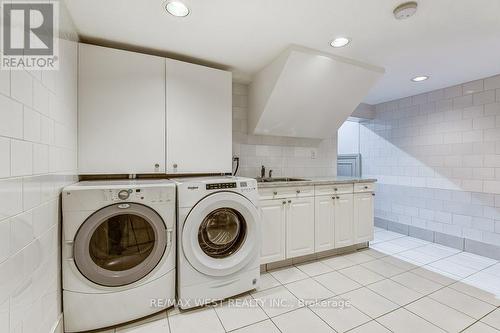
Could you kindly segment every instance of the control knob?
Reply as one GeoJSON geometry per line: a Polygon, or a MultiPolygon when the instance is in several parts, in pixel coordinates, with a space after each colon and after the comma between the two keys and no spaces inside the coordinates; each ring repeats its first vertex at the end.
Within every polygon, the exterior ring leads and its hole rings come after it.
{"type": "Polygon", "coordinates": [[[118,198],[122,200],[125,200],[129,198],[129,191],[125,190],[120,190],[118,194],[118,198]]]}

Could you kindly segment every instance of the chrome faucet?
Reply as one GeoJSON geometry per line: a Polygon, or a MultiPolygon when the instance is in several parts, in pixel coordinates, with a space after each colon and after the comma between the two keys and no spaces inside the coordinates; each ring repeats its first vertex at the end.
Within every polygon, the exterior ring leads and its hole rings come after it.
{"type": "Polygon", "coordinates": [[[261,167],[261,178],[265,178],[265,170],[266,172],[265,167],[263,164],[261,167]]]}

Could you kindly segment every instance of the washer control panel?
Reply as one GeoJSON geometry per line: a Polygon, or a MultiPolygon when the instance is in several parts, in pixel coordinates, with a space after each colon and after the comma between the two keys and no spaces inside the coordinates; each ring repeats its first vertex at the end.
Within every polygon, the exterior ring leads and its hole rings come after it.
{"type": "Polygon", "coordinates": [[[173,200],[174,191],[168,191],[168,189],[156,189],[148,188],[144,189],[138,188],[126,188],[122,189],[114,189],[104,190],[105,201],[118,202],[126,201],[133,202],[142,202],[146,201],[154,203],[157,202],[168,202],[173,200]]]}

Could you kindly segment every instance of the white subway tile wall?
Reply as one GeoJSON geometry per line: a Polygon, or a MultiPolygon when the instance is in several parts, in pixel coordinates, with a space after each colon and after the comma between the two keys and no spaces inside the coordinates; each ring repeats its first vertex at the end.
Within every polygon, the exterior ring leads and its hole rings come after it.
{"type": "MultiPolygon", "coordinates": [[[[59,232],[61,223],[59,210],[61,188],[77,180],[77,146],[77,42],[60,39],[59,44],[60,69],[56,71],[0,71],[0,332],[45,332],[61,331],[61,298],[60,243],[59,232]]],[[[61,35],[76,37],[69,21],[61,23],[61,35]]]]}
{"type": "Polygon", "coordinates": [[[240,156],[240,167],[238,172],[239,176],[256,177],[260,176],[261,165],[266,166],[266,177],[269,170],[273,170],[273,177],[310,177],[335,176],[337,171],[336,161],[337,151],[337,135],[336,130],[332,129],[332,137],[324,140],[316,139],[253,135],[249,134],[247,128],[248,98],[248,85],[239,83],[233,83],[233,156],[240,156]]]}
{"type": "Polygon", "coordinates": [[[377,105],[375,119],[360,124],[360,143],[362,158],[363,176],[378,178],[375,214],[379,218],[491,244],[500,245],[500,74],[493,77],[377,105]]]}

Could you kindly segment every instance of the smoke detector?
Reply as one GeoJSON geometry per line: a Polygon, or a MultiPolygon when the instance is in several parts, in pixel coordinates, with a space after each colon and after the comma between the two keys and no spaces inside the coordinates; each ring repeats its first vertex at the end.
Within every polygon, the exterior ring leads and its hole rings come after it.
{"type": "Polygon", "coordinates": [[[401,4],[394,9],[393,13],[396,19],[401,20],[407,19],[408,18],[412,16],[416,13],[418,5],[417,2],[411,1],[413,2],[408,2],[401,4]]]}

